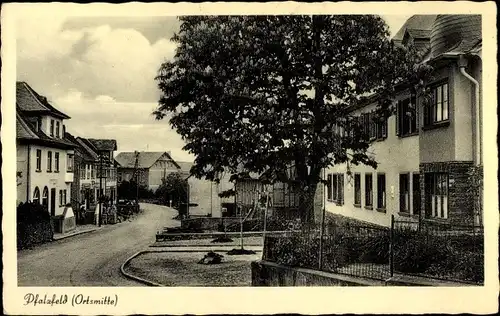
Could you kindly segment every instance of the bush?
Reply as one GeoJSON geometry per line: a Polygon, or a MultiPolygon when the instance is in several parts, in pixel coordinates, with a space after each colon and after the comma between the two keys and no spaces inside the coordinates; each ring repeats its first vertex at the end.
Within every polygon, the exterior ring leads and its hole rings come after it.
{"type": "Polygon", "coordinates": [[[36,244],[47,242],[52,240],[53,238],[54,231],[50,215],[45,207],[36,203],[26,202],[28,203],[21,203],[17,208],[17,245],[19,249],[31,247],[36,244]]]}

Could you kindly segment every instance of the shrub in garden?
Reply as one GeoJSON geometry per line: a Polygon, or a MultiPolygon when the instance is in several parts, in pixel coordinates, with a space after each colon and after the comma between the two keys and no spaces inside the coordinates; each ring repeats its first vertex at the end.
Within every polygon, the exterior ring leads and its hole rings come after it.
{"type": "Polygon", "coordinates": [[[17,208],[17,245],[19,249],[30,247],[36,244],[51,241],[54,233],[50,215],[45,207],[37,203],[26,202],[28,203],[21,203],[17,208]]]}

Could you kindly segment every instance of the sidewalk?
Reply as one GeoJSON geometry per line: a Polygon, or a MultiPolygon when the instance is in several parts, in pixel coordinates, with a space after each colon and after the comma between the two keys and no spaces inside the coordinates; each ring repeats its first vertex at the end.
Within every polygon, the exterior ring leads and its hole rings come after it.
{"type": "Polygon", "coordinates": [[[101,228],[97,226],[92,224],[87,224],[89,225],[77,225],[75,229],[71,231],[64,233],[54,233],[53,240],[59,240],[78,235],[95,231],[101,228]]]}

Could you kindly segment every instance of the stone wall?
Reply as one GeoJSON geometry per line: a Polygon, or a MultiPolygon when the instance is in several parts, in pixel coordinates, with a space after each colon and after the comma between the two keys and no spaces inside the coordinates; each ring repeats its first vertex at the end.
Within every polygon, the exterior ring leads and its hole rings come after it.
{"type": "Polygon", "coordinates": [[[265,261],[251,262],[252,272],[252,286],[332,286],[380,286],[385,285],[383,281],[361,279],[343,275],[339,275],[315,270],[299,268],[293,268],[280,265],[272,262],[265,261]]]}
{"type": "Polygon", "coordinates": [[[454,161],[450,162],[441,162],[420,164],[420,169],[421,203],[421,214],[426,214],[426,192],[425,173],[447,173],[449,176],[448,199],[448,219],[445,221],[451,224],[464,225],[471,225],[473,222],[474,195],[471,191],[472,181],[470,177],[473,166],[473,162],[461,162],[454,161]]]}

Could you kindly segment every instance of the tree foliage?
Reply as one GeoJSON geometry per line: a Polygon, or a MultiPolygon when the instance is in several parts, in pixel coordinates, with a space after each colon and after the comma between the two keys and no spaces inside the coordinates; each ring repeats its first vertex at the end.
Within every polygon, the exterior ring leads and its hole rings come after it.
{"type": "Polygon", "coordinates": [[[351,115],[353,107],[368,101],[369,95],[378,94],[378,112],[380,117],[389,115],[397,85],[404,82],[416,87],[428,69],[416,66],[417,57],[412,50],[394,45],[390,40],[387,26],[381,17],[368,15],[308,16],[295,15],[291,16],[191,16],[181,17],[180,31],[171,39],[178,45],[174,59],[162,64],[156,79],[162,95],[155,113],[157,120],[169,115],[172,127],[187,141],[184,149],[195,155],[195,162],[191,171],[194,176],[214,180],[225,171],[237,176],[253,172],[266,175],[270,182],[296,180],[304,193],[307,218],[311,218],[312,199],[323,168],[341,163],[365,164],[376,167],[376,161],[367,154],[368,138],[361,130],[358,121],[351,115]],[[286,170],[291,166],[296,169],[297,179],[288,179],[286,170]],[[345,132],[335,133],[340,127],[345,132]]]}
{"type": "Polygon", "coordinates": [[[166,176],[166,178],[162,179],[162,183],[155,193],[160,202],[165,205],[169,205],[170,201],[172,201],[172,205],[176,206],[180,203],[186,203],[187,199],[188,189],[188,183],[183,174],[179,173],[171,173],[166,176]]]}

